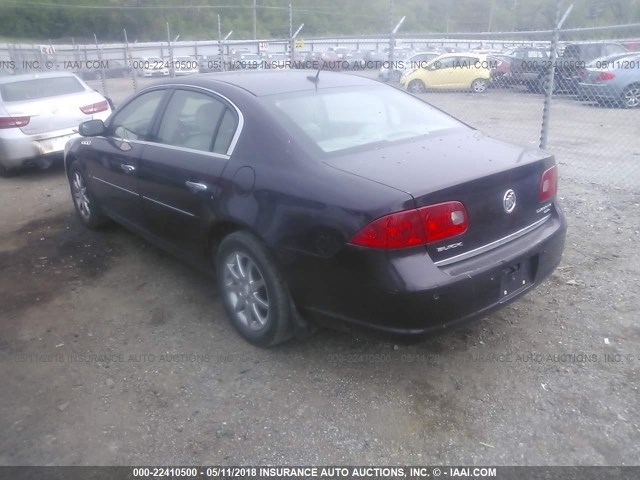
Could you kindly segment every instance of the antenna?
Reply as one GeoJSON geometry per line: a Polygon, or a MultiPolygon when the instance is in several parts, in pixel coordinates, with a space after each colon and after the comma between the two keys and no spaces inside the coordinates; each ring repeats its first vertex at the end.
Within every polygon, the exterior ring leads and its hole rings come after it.
{"type": "Polygon", "coordinates": [[[319,80],[319,76],[321,69],[321,67],[320,66],[315,76],[309,75],[306,77],[307,79],[308,80],[315,84],[315,88],[317,92],[319,80]]]}

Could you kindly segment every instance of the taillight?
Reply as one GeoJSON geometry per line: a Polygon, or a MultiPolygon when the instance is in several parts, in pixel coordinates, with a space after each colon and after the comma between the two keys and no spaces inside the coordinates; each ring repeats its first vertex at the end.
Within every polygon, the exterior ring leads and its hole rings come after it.
{"type": "Polygon", "coordinates": [[[351,239],[350,243],[371,248],[403,248],[427,244],[464,233],[468,227],[468,220],[466,211],[462,203],[454,201],[442,203],[394,213],[378,218],[363,228],[351,239]]]}
{"type": "Polygon", "coordinates": [[[466,211],[462,203],[452,201],[420,208],[419,210],[425,220],[426,227],[427,243],[435,242],[464,233],[468,227],[468,219],[466,211]]]}
{"type": "Polygon", "coordinates": [[[597,81],[607,81],[612,79],[615,78],[615,74],[611,72],[605,71],[604,71],[597,75],[598,76],[594,79],[597,81]]]}
{"type": "Polygon", "coordinates": [[[542,175],[539,190],[539,199],[541,202],[546,200],[555,195],[557,191],[557,168],[555,165],[545,171],[542,175]]]}
{"type": "Polygon", "coordinates": [[[107,100],[96,103],[95,103],[81,107],[80,108],[81,111],[85,114],[92,114],[101,112],[107,110],[109,107],[107,100]]]}
{"type": "Polygon", "coordinates": [[[30,120],[30,116],[22,116],[18,117],[0,117],[0,129],[18,128],[23,127],[29,124],[30,120]]]}

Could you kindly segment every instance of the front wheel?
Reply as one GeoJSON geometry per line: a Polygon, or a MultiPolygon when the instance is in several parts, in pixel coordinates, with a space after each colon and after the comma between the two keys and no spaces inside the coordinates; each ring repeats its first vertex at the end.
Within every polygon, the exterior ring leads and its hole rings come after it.
{"type": "Polygon", "coordinates": [[[471,84],[471,89],[476,93],[481,93],[485,92],[488,86],[488,81],[485,79],[478,78],[480,79],[475,79],[471,84]]]}
{"type": "Polygon", "coordinates": [[[292,334],[292,303],[285,283],[264,244],[254,236],[247,232],[239,231],[224,238],[219,247],[215,257],[217,282],[225,309],[233,326],[244,339],[257,346],[270,347],[287,340],[292,334]]]}
{"type": "Polygon", "coordinates": [[[621,105],[625,108],[631,109],[640,107],[640,85],[633,85],[625,88],[621,96],[621,105]]]}
{"type": "Polygon", "coordinates": [[[426,90],[424,83],[420,80],[412,80],[408,85],[407,87],[408,91],[415,94],[418,93],[424,93],[426,90]]]}
{"type": "Polygon", "coordinates": [[[85,177],[78,164],[75,162],[70,166],[69,177],[70,187],[74,205],[78,216],[85,226],[92,229],[101,227],[106,223],[108,223],[108,219],[102,213],[97,201],[87,188],[85,177]]]}

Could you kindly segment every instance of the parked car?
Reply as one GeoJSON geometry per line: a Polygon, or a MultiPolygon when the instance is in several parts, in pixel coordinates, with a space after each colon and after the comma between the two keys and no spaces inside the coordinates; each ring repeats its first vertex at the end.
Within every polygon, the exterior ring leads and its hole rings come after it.
{"type": "Polygon", "coordinates": [[[336,52],[331,50],[326,50],[328,51],[321,52],[318,58],[319,63],[318,68],[325,70],[342,70],[342,61],[336,52]]]}
{"type": "Polygon", "coordinates": [[[566,225],[556,199],[557,172],[553,155],[533,147],[514,146],[485,136],[416,97],[379,82],[358,76],[322,71],[316,78],[305,71],[263,71],[192,76],[147,87],[123,104],[107,121],[93,120],[79,126],[84,139],[72,139],[66,151],[65,166],[76,211],[83,224],[95,229],[111,218],[216,276],[218,292],[233,326],[248,342],[271,347],[297,333],[308,333],[310,324],[369,328],[392,334],[422,335],[477,319],[525,294],[553,272],[562,256],[566,225]]]}
{"type": "Polygon", "coordinates": [[[387,59],[383,62],[378,71],[378,79],[385,81],[398,81],[404,70],[404,61],[410,57],[413,53],[413,51],[402,49],[395,49],[393,56],[393,66],[389,62],[389,53],[387,50],[387,59]]]}
{"type": "Polygon", "coordinates": [[[593,66],[585,69],[585,73],[579,85],[578,93],[582,99],[593,101],[603,104],[607,103],[617,105],[626,108],[640,108],[640,55],[636,52],[631,55],[613,59],[607,58],[600,62],[600,68],[593,66]]]}
{"type": "Polygon", "coordinates": [[[111,112],[107,99],[92,89],[71,72],[55,72],[57,73],[25,74],[0,77],[0,175],[6,175],[16,169],[29,164],[47,168],[58,158],[60,159],[67,140],[78,136],[76,132],[80,123],[89,119],[106,119],[111,112]]]}
{"type": "Polygon", "coordinates": [[[290,68],[290,56],[287,54],[281,53],[283,54],[270,54],[264,58],[264,63],[268,69],[283,69],[290,68]]]}
{"type": "Polygon", "coordinates": [[[376,50],[370,50],[365,53],[365,65],[367,69],[375,69],[377,70],[381,68],[383,64],[383,62],[388,61],[388,53],[382,51],[376,50]]]}
{"type": "Polygon", "coordinates": [[[170,71],[168,67],[168,63],[159,57],[152,56],[150,57],[143,57],[139,59],[135,59],[133,62],[133,67],[139,71],[143,77],[166,76],[170,76],[170,71]]]}
{"type": "Polygon", "coordinates": [[[550,53],[549,49],[541,47],[518,47],[507,52],[506,55],[509,59],[510,67],[510,75],[505,80],[509,83],[523,85],[533,91],[540,91],[543,76],[547,70],[550,62],[550,53]]]}
{"type": "Polygon", "coordinates": [[[248,70],[263,69],[263,58],[259,54],[251,53],[237,53],[232,57],[231,64],[232,70],[248,70]]]}
{"type": "MultiPolygon", "coordinates": [[[[578,93],[578,83],[582,80],[580,74],[587,64],[593,60],[602,57],[622,53],[627,53],[628,51],[624,46],[618,43],[606,42],[592,42],[588,43],[578,43],[566,45],[561,56],[557,59],[554,77],[554,83],[553,87],[554,91],[563,91],[573,94],[578,93]]],[[[548,68],[539,76],[535,89],[542,92],[547,91],[549,78],[547,73],[548,68]]]]}
{"type": "Polygon", "coordinates": [[[361,70],[365,69],[365,53],[359,50],[352,50],[345,54],[343,58],[346,63],[346,69],[351,70],[361,70]]]}
{"type": "Polygon", "coordinates": [[[195,58],[188,56],[178,56],[174,58],[171,67],[172,67],[174,76],[181,76],[194,74],[199,72],[199,67],[198,62],[195,58]]]}
{"type": "Polygon", "coordinates": [[[119,78],[128,76],[132,73],[132,68],[123,62],[116,60],[108,60],[108,68],[100,69],[82,69],[75,73],[84,80],[100,79],[102,74],[106,78],[119,78]]]}
{"type": "Polygon", "coordinates": [[[198,57],[198,71],[201,73],[217,72],[222,71],[222,61],[220,55],[215,54],[213,55],[203,55],[198,57]]]}
{"type": "Polygon", "coordinates": [[[512,78],[511,57],[504,55],[498,55],[494,54],[487,57],[489,62],[491,81],[491,85],[497,87],[506,86],[512,83],[512,78]]]}
{"type": "Polygon", "coordinates": [[[400,84],[412,93],[422,93],[428,89],[471,90],[477,93],[484,92],[490,84],[491,78],[490,63],[486,55],[466,53],[443,54],[424,67],[403,74],[400,84]]]}
{"type": "Polygon", "coordinates": [[[380,69],[378,77],[384,81],[388,81],[399,82],[403,74],[406,72],[412,71],[425,66],[430,62],[441,55],[436,52],[420,52],[408,55],[402,52],[397,56],[394,55],[393,69],[390,69],[383,65],[380,69]]]}

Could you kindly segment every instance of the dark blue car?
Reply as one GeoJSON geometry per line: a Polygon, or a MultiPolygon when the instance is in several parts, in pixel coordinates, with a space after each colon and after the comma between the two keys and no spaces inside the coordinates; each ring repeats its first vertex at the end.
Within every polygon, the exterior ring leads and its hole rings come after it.
{"type": "Polygon", "coordinates": [[[365,327],[389,334],[421,335],[476,319],[528,292],[552,272],[560,262],[567,228],[556,198],[557,172],[553,155],[535,148],[511,145],[486,136],[406,92],[367,78],[328,72],[292,71],[260,71],[197,75],[148,87],[124,103],[105,123],[97,119],[80,125],[81,137],[67,144],[65,162],[76,210],[87,227],[98,227],[110,218],[139,233],[161,247],[214,274],[231,323],[247,341],[269,347],[319,324],[345,328],[365,327]]]}

